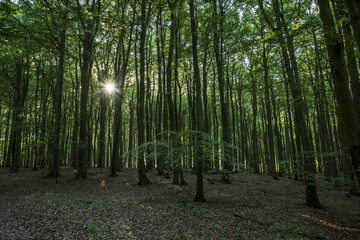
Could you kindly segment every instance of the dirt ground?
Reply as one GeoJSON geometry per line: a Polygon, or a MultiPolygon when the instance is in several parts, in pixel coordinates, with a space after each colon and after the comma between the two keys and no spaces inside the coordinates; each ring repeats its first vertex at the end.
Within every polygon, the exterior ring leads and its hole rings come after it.
{"type": "Polygon", "coordinates": [[[170,180],[156,175],[156,170],[146,173],[153,184],[143,187],[137,186],[137,169],[125,169],[115,178],[108,176],[110,169],[89,169],[87,180],[74,180],[75,170],[62,167],[58,185],[54,179],[44,179],[48,169],[33,171],[29,169],[21,169],[19,173],[8,173],[8,169],[0,168],[0,240],[9,239],[215,239],[342,239],[360,239],[360,198],[348,195],[348,188],[344,186],[333,186],[318,178],[318,190],[320,201],[328,210],[318,210],[304,206],[305,196],[305,187],[302,183],[284,177],[277,181],[265,174],[259,175],[240,173],[231,175],[232,184],[225,185],[219,182],[221,174],[209,174],[204,177],[206,203],[196,203],[192,201],[195,195],[195,175],[185,170],[185,178],[189,185],[182,187],[172,185],[170,180]]]}

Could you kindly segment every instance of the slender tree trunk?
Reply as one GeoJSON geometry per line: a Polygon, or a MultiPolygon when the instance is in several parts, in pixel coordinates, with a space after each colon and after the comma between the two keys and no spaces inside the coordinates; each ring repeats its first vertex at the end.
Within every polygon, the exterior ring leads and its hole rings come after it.
{"type": "Polygon", "coordinates": [[[261,119],[263,135],[264,152],[265,156],[264,159],[264,163],[263,172],[270,172],[270,164],[269,151],[268,136],[268,132],[265,128],[266,125],[267,127],[267,123],[266,118],[267,118],[266,111],[266,105],[261,95],[262,109],[262,114],[261,119]]]}
{"type": "MultiPolygon", "coordinates": [[[[54,134],[51,143],[51,147],[53,150],[52,162],[51,160],[49,172],[46,177],[51,178],[56,178],[60,176],[60,137],[62,122],[61,124],[62,110],[62,96],[63,88],[64,70],[65,54],[66,32],[66,26],[61,31],[60,39],[60,43],[58,48],[59,52],[59,58],[58,75],[55,88],[55,92],[53,108],[53,114],[55,119],[54,126],[54,134]]],[[[66,19],[67,17],[67,13],[63,18],[66,19]]]]}
{"type": "MultiPolygon", "coordinates": [[[[120,71],[121,61],[122,59],[120,58],[121,50],[122,45],[125,32],[122,30],[121,32],[119,41],[116,49],[115,70],[115,81],[118,92],[115,92],[115,113],[114,117],[113,138],[113,142],[111,158],[110,163],[110,169],[111,171],[110,176],[114,177],[118,176],[116,172],[116,168],[118,164],[119,158],[118,154],[120,145],[120,140],[121,136],[120,135],[121,121],[122,99],[123,97],[121,89],[124,85],[120,79],[120,71]]],[[[122,15],[123,17],[124,15],[124,11],[122,15]]]]}
{"type": "Polygon", "coordinates": [[[94,118],[96,115],[96,110],[93,109],[93,103],[94,99],[93,95],[94,95],[93,87],[93,83],[91,81],[90,86],[91,91],[90,100],[89,113],[87,123],[88,128],[87,145],[87,156],[86,169],[90,168],[92,166],[93,158],[92,160],[93,144],[93,134],[94,134],[93,130],[94,118]]]}
{"type": "MultiPolygon", "coordinates": [[[[107,103],[106,96],[104,92],[104,90],[103,89],[100,93],[100,126],[98,144],[99,151],[98,158],[98,167],[102,169],[105,165],[105,158],[106,152],[105,145],[106,141],[105,137],[106,131],[106,121],[107,103]]],[[[105,79],[106,79],[105,75],[104,78],[105,79]]]]}
{"type": "MultiPolygon", "coordinates": [[[[171,17],[170,37],[169,44],[168,61],[166,71],[166,90],[167,102],[169,114],[170,125],[170,129],[173,133],[178,131],[176,122],[177,116],[176,107],[173,100],[172,91],[172,69],[173,55],[175,44],[176,37],[175,24],[176,26],[175,12],[177,1],[172,2],[168,1],[169,8],[171,12],[170,19],[171,17]]],[[[173,164],[174,169],[173,174],[173,184],[181,185],[180,173],[181,165],[181,158],[178,156],[172,156],[172,161],[176,160],[173,164]]],[[[179,143],[177,140],[174,144],[174,147],[178,147],[179,143]]],[[[176,98],[176,96],[173,97],[176,98]]]]}
{"type": "Polygon", "coordinates": [[[288,127],[289,131],[288,133],[290,141],[291,149],[291,159],[292,171],[294,175],[294,179],[297,180],[298,180],[298,166],[296,149],[295,145],[294,134],[292,117],[291,110],[291,106],[289,96],[288,86],[288,82],[285,82],[286,94],[286,101],[288,121],[288,127]]]}
{"type": "Polygon", "coordinates": [[[129,101],[129,112],[130,117],[129,122],[129,138],[128,153],[129,151],[128,160],[128,167],[131,168],[133,167],[132,160],[132,156],[133,156],[132,152],[133,148],[133,135],[134,117],[134,89],[132,92],[132,96],[130,100],[129,101]]]}
{"type": "MultiPolygon", "coordinates": [[[[139,86],[138,93],[139,91],[138,99],[137,116],[138,138],[138,146],[141,146],[145,142],[144,129],[144,108],[145,86],[145,46],[147,26],[147,16],[146,12],[147,8],[147,0],[141,0],[141,12],[140,21],[141,25],[139,54],[140,56],[140,73],[139,86]]],[[[139,178],[138,185],[144,186],[151,183],[146,176],[144,158],[144,153],[140,152],[138,155],[138,174],[139,178]]],[[[149,13],[151,8],[151,1],[148,7],[149,13]]]]}
{"type": "Polygon", "coordinates": [[[87,148],[88,148],[87,133],[88,129],[87,122],[88,114],[87,110],[88,96],[89,89],[91,77],[91,59],[92,43],[90,33],[85,33],[85,39],[83,43],[83,55],[81,71],[81,84],[80,107],[80,115],[79,128],[80,126],[79,134],[78,151],[77,172],[76,177],[79,179],[86,178],[86,167],[88,155],[87,148]]]}
{"type": "MultiPolygon", "coordinates": [[[[70,161],[73,168],[77,168],[78,154],[78,141],[79,120],[79,116],[78,118],[79,112],[79,103],[78,98],[79,86],[79,82],[77,68],[76,66],[75,71],[75,81],[71,74],[70,73],[75,94],[74,93],[74,97],[72,100],[74,103],[74,121],[72,130],[71,151],[71,159],[70,161]]],[[[75,64],[77,67],[77,59],[76,57],[75,64]]]]}
{"type": "Polygon", "coordinates": [[[251,78],[252,78],[251,82],[252,98],[252,112],[253,116],[252,121],[252,153],[253,155],[250,164],[252,168],[255,172],[256,167],[258,164],[258,147],[257,128],[257,104],[258,106],[257,99],[257,82],[254,76],[253,75],[252,70],[250,70],[251,78]]]}
{"type": "Polygon", "coordinates": [[[48,96],[49,92],[47,87],[46,86],[44,78],[45,77],[43,74],[43,78],[41,90],[41,101],[42,99],[41,107],[42,111],[41,112],[40,134],[39,135],[40,142],[39,147],[39,160],[40,160],[39,164],[41,168],[45,168],[45,160],[47,159],[45,147],[46,135],[47,114],[48,106],[47,107],[48,96]]]}
{"type": "MultiPolygon", "coordinates": [[[[213,83],[212,88],[212,104],[213,120],[213,124],[214,134],[213,138],[215,142],[214,151],[214,160],[215,170],[217,173],[220,169],[219,156],[219,143],[218,145],[219,137],[219,125],[217,113],[216,102],[216,78],[215,71],[213,71],[214,73],[213,83]]],[[[214,64],[213,65],[213,70],[216,70],[215,69],[214,64]]],[[[240,118],[241,120],[241,115],[240,118]]]]}
{"type": "MultiPolygon", "coordinates": [[[[38,148],[39,124],[39,120],[40,120],[38,108],[39,89],[40,77],[40,63],[37,63],[36,66],[36,84],[35,95],[34,112],[35,124],[34,122],[35,128],[35,137],[34,141],[35,143],[33,149],[34,149],[33,164],[33,170],[37,170],[38,160],[39,159],[38,152],[38,148]]],[[[7,131],[6,129],[6,134],[5,138],[8,136],[7,135],[7,131]]],[[[5,144],[6,142],[6,138],[5,140],[5,144]]],[[[5,158],[6,157],[2,158],[5,159],[5,158]]]]}
{"type": "Polygon", "coordinates": [[[88,115],[87,105],[88,103],[88,94],[90,85],[92,70],[92,54],[95,37],[96,36],[99,25],[101,9],[101,0],[96,0],[92,1],[91,6],[95,14],[86,16],[82,13],[81,8],[82,8],[79,0],[76,0],[77,6],[77,14],[80,20],[81,26],[83,30],[83,35],[81,39],[82,43],[83,52],[82,53],[81,74],[81,85],[80,106],[79,137],[78,150],[77,169],[76,178],[79,179],[86,178],[86,167],[88,155],[88,134],[89,126],[87,125],[88,115]]]}
{"type": "Polygon", "coordinates": [[[8,142],[9,137],[10,121],[11,112],[13,112],[10,109],[8,111],[6,123],[7,123],[6,126],[4,141],[3,156],[3,165],[4,167],[8,167],[10,166],[10,162],[7,160],[10,159],[8,156],[9,153],[8,153],[7,149],[10,144],[8,142]]]}
{"type": "MultiPolygon", "coordinates": [[[[156,39],[157,55],[158,78],[158,88],[157,105],[157,109],[156,134],[156,140],[157,142],[162,140],[163,138],[160,133],[162,132],[162,109],[163,105],[162,98],[163,100],[162,79],[162,49],[160,48],[162,35],[162,27],[158,26],[163,23],[162,22],[162,9],[160,6],[158,9],[158,18],[156,22],[156,29],[157,35],[156,39]]],[[[156,154],[158,175],[163,175],[165,174],[164,169],[164,159],[161,152],[164,149],[161,149],[157,144],[156,149],[156,154]]]]}
{"type": "Polygon", "coordinates": [[[277,112],[275,95],[274,94],[274,89],[273,84],[270,84],[270,88],[272,103],[273,109],[274,129],[276,140],[277,152],[277,156],[279,167],[279,176],[283,177],[284,171],[284,166],[283,159],[284,161],[283,154],[283,149],[281,137],[280,132],[278,117],[280,114],[281,113],[277,112]]]}
{"type": "MultiPolygon", "coordinates": [[[[195,11],[194,0],[190,0],[189,4],[190,8],[191,31],[192,33],[192,48],[194,68],[194,76],[196,88],[196,111],[197,113],[196,118],[197,126],[196,131],[204,131],[204,125],[202,103],[201,98],[200,77],[200,73],[198,63],[198,52],[197,47],[198,43],[197,28],[197,24],[195,20],[195,11]]],[[[203,187],[203,160],[204,154],[201,145],[203,141],[199,135],[196,139],[196,169],[197,173],[196,190],[196,195],[194,199],[195,203],[200,201],[205,202],[204,192],[203,187]]]]}
{"type": "MultiPolygon", "coordinates": [[[[152,123],[151,115],[152,117],[151,110],[151,83],[150,76],[151,68],[150,70],[152,47],[152,39],[151,35],[149,35],[148,44],[145,58],[147,59],[146,64],[146,87],[145,108],[145,114],[146,138],[146,142],[152,142],[152,138],[151,134],[152,130],[152,126],[151,121],[152,123]]],[[[148,155],[153,151],[153,147],[149,144],[146,148],[146,164],[147,170],[152,170],[154,167],[155,163],[153,159],[148,158],[148,155]]]]}
{"type": "MultiPolygon", "coordinates": [[[[229,87],[228,87],[230,91],[229,92],[229,100],[231,108],[232,126],[232,143],[235,147],[236,145],[236,139],[237,141],[236,134],[236,129],[235,124],[237,123],[235,120],[236,115],[235,110],[234,99],[233,95],[234,75],[233,66],[231,71],[231,73],[228,66],[227,68],[227,80],[229,87]],[[231,80],[230,82],[230,78],[229,74],[231,74],[231,80]]],[[[237,161],[237,151],[235,148],[233,151],[233,157],[234,161],[237,161]]],[[[258,159],[254,159],[253,164],[253,166],[255,169],[258,162],[258,159]]],[[[235,164],[236,170],[238,170],[238,164],[235,164]]],[[[236,101],[236,94],[235,96],[235,103],[236,101]]],[[[228,62],[230,62],[229,59],[228,62]]]]}
{"type": "MultiPolygon", "coordinates": [[[[225,144],[224,146],[225,153],[222,161],[224,165],[224,173],[222,177],[221,182],[226,183],[230,183],[229,175],[232,170],[232,151],[226,144],[230,144],[232,143],[231,139],[230,124],[228,108],[228,104],[225,98],[225,91],[224,87],[225,85],[223,71],[223,63],[222,54],[220,51],[220,44],[219,40],[220,38],[219,34],[218,23],[217,19],[220,17],[220,24],[221,26],[224,17],[222,13],[219,15],[217,8],[217,0],[213,0],[213,7],[214,21],[213,25],[214,33],[214,48],[216,59],[217,73],[218,77],[220,97],[221,117],[223,140],[225,144]]],[[[220,0],[220,5],[222,4],[220,0]]]]}
{"type": "MultiPolygon", "coordinates": [[[[268,69],[266,51],[265,46],[263,46],[263,64],[264,72],[265,94],[265,104],[266,108],[267,126],[267,133],[269,148],[270,153],[269,160],[269,164],[268,168],[273,179],[278,179],[275,163],[275,149],[273,133],[273,128],[271,104],[270,95],[270,87],[271,87],[269,82],[268,69]]],[[[273,108],[275,107],[273,104],[273,108]]]]}

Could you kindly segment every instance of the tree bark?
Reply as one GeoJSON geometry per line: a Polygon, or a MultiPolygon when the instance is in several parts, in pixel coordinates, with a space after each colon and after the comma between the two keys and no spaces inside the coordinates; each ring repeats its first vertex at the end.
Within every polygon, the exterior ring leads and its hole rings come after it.
{"type": "MultiPolygon", "coordinates": [[[[162,9],[160,6],[158,9],[158,17],[156,23],[156,33],[157,31],[156,40],[157,56],[158,78],[158,85],[157,108],[157,112],[156,131],[155,129],[156,135],[156,142],[160,142],[163,138],[160,133],[162,132],[162,111],[163,103],[162,98],[163,100],[162,77],[162,49],[160,48],[162,35],[162,26],[161,28],[162,20],[162,9]]],[[[164,151],[158,146],[156,146],[156,155],[158,175],[163,175],[165,174],[164,169],[164,159],[162,155],[161,151],[164,151]]]]}
{"type": "MultiPolygon", "coordinates": [[[[272,23],[265,11],[263,4],[263,0],[258,0],[259,2],[260,9],[267,23],[273,32],[278,32],[276,35],[280,45],[287,77],[287,81],[289,82],[293,99],[294,111],[294,117],[296,137],[297,140],[302,149],[302,157],[304,165],[303,165],[306,176],[305,180],[306,184],[306,205],[312,207],[319,208],[323,208],[320,203],[318,197],[314,173],[315,169],[315,163],[314,158],[305,156],[312,153],[313,150],[310,141],[306,124],[305,107],[306,106],[302,92],[294,49],[293,36],[289,34],[286,23],[284,21],[284,17],[280,9],[278,0],[273,0],[272,3],[275,13],[276,21],[276,28],[272,23]],[[286,41],[283,34],[285,33],[286,41]]],[[[299,148],[298,151],[301,151],[299,148]]]]}
{"type": "MultiPolygon", "coordinates": [[[[54,126],[54,134],[51,143],[53,151],[53,155],[52,160],[50,164],[49,172],[46,177],[51,178],[56,178],[60,176],[60,140],[61,130],[62,122],[61,124],[62,110],[62,94],[63,90],[64,68],[65,56],[66,34],[66,22],[64,27],[61,31],[60,38],[60,43],[58,47],[59,54],[59,58],[58,75],[55,88],[55,92],[53,108],[53,114],[55,119],[54,126]]],[[[66,20],[67,16],[66,12],[65,15],[61,17],[66,20]]]]}
{"type": "Polygon", "coordinates": [[[360,172],[356,170],[360,167],[360,128],[354,104],[351,98],[348,81],[348,75],[345,62],[345,57],[343,45],[340,41],[341,37],[337,34],[334,21],[328,0],[319,0],[317,1],[320,18],[322,22],[327,50],[329,58],[332,78],[334,83],[334,88],[336,100],[340,111],[340,116],[342,120],[346,146],[348,148],[348,152],[351,156],[354,167],[359,179],[360,177],[360,172]]]}
{"type": "Polygon", "coordinates": [[[264,72],[265,94],[265,105],[266,109],[267,127],[267,136],[270,154],[269,159],[269,164],[268,169],[273,179],[278,179],[275,163],[275,149],[273,133],[272,112],[271,108],[270,93],[270,88],[268,72],[268,66],[267,62],[266,49],[264,45],[263,47],[263,64],[264,72]]]}
{"type": "Polygon", "coordinates": [[[345,3],[349,14],[352,27],[355,37],[358,46],[358,50],[360,53],[360,27],[359,29],[360,23],[360,4],[358,0],[345,0],[345,3]]]}
{"type": "MultiPolygon", "coordinates": [[[[147,8],[146,4],[147,0],[141,0],[141,9],[140,22],[141,26],[140,39],[139,56],[140,54],[140,72],[139,87],[138,92],[139,92],[137,105],[138,104],[137,120],[138,134],[138,146],[141,146],[145,142],[144,125],[144,108],[145,86],[145,46],[147,26],[147,16],[146,12],[147,8]]],[[[151,183],[146,176],[144,158],[144,152],[140,152],[138,155],[138,174],[139,178],[138,185],[144,186],[151,183]]],[[[150,13],[151,5],[151,1],[148,6],[148,10],[150,13]]]]}
{"type": "MultiPolygon", "coordinates": [[[[198,52],[197,48],[198,42],[197,28],[197,24],[195,20],[195,11],[194,0],[190,0],[189,4],[190,10],[191,31],[192,35],[192,47],[194,70],[194,77],[196,89],[196,101],[195,103],[197,115],[196,116],[196,130],[200,132],[204,132],[204,126],[203,111],[202,107],[200,79],[200,74],[198,62],[198,52]]],[[[196,139],[196,172],[197,176],[196,185],[196,194],[194,200],[196,202],[200,202],[198,201],[205,202],[206,200],[204,195],[203,184],[203,160],[202,141],[200,134],[196,139]]]]}
{"type": "MultiPolygon", "coordinates": [[[[231,139],[230,124],[228,108],[228,104],[225,98],[225,91],[224,87],[225,85],[223,71],[223,63],[222,54],[220,51],[220,44],[219,40],[222,32],[219,32],[217,19],[220,17],[220,25],[221,25],[224,17],[222,12],[219,16],[217,5],[217,0],[213,0],[213,6],[214,24],[213,22],[214,36],[213,38],[214,42],[214,48],[216,60],[217,71],[219,86],[220,97],[221,117],[222,130],[223,136],[224,148],[225,152],[224,157],[222,161],[224,165],[224,172],[222,177],[221,182],[226,183],[230,183],[229,175],[232,170],[232,150],[226,145],[232,143],[231,139]]],[[[221,6],[221,0],[220,3],[221,6]]]]}
{"type": "Polygon", "coordinates": [[[88,135],[88,128],[87,124],[88,112],[87,110],[88,96],[92,71],[92,57],[93,45],[96,34],[98,29],[101,9],[101,1],[97,0],[92,2],[91,7],[97,12],[93,15],[86,16],[86,14],[82,12],[82,8],[80,4],[79,0],[76,0],[77,6],[77,14],[80,20],[82,29],[84,32],[82,38],[82,44],[83,50],[82,54],[81,75],[81,85],[80,108],[80,117],[79,126],[80,124],[78,150],[79,148],[78,157],[78,163],[76,177],[78,179],[86,178],[86,167],[88,155],[87,148],[89,147],[87,139],[88,135]]]}

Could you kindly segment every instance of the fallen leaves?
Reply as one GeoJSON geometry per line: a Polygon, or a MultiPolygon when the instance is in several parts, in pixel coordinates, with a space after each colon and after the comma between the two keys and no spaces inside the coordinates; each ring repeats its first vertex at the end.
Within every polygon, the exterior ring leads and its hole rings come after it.
{"type": "Polygon", "coordinates": [[[196,176],[185,170],[184,175],[189,185],[180,187],[171,185],[171,179],[165,179],[152,171],[148,173],[148,177],[154,184],[143,187],[137,186],[136,172],[125,168],[116,179],[107,177],[108,170],[89,169],[89,178],[79,181],[74,181],[73,168],[62,168],[59,180],[60,184],[55,184],[53,180],[43,178],[41,173],[48,171],[45,169],[37,172],[25,169],[15,174],[7,173],[5,169],[0,169],[0,239],[278,239],[357,239],[360,227],[360,206],[356,197],[346,197],[347,187],[339,187],[335,189],[324,182],[319,181],[319,195],[322,203],[327,207],[328,211],[314,210],[303,205],[305,186],[295,181],[284,178],[279,181],[272,181],[268,175],[235,174],[230,176],[234,184],[224,185],[219,182],[221,175],[211,175],[211,184],[204,184],[207,203],[194,203],[196,176]]]}

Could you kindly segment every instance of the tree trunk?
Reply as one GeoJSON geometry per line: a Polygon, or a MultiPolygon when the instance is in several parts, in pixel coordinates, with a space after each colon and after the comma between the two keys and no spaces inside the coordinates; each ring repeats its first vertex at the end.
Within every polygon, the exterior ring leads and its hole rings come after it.
{"type": "Polygon", "coordinates": [[[252,120],[252,153],[253,155],[250,164],[255,173],[256,166],[258,166],[258,147],[257,128],[257,104],[258,106],[257,99],[257,82],[255,78],[252,73],[252,70],[250,70],[250,74],[252,79],[251,81],[252,101],[252,115],[253,113],[252,120]]]}
{"type": "MultiPolygon", "coordinates": [[[[146,4],[147,0],[141,0],[141,12],[140,21],[141,25],[139,54],[140,56],[140,72],[139,87],[138,92],[139,92],[137,105],[138,105],[137,117],[138,137],[138,146],[141,146],[145,142],[144,125],[144,108],[145,86],[145,46],[147,26],[147,17],[146,12],[147,8],[146,4]]],[[[146,176],[144,160],[144,153],[140,152],[138,155],[138,174],[139,178],[138,185],[144,186],[151,183],[146,176]]],[[[151,1],[148,8],[149,13],[151,8],[151,1]]]]}
{"type": "MultiPolygon", "coordinates": [[[[162,49],[160,48],[162,35],[162,27],[158,25],[162,24],[162,9],[163,8],[159,7],[158,12],[158,18],[156,22],[156,31],[157,33],[156,38],[157,56],[158,78],[158,88],[157,105],[157,109],[156,134],[156,140],[157,142],[162,140],[163,138],[160,133],[162,132],[162,109],[163,105],[162,101],[163,97],[162,82],[162,49]]],[[[164,151],[158,146],[156,146],[156,153],[157,165],[158,175],[163,175],[165,174],[164,169],[164,159],[162,155],[161,151],[164,151]]]]}
{"type": "Polygon", "coordinates": [[[275,95],[274,94],[274,89],[273,84],[270,84],[270,88],[272,103],[273,109],[274,129],[276,140],[277,152],[277,156],[279,167],[279,176],[283,177],[284,171],[284,166],[283,159],[284,161],[283,154],[283,149],[281,137],[280,132],[281,129],[280,129],[278,121],[278,116],[280,116],[280,114],[281,113],[277,112],[275,95]]]}
{"type": "Polygon", "coordinates": [[[345,0],[345,2],[348,12],[350,16],[350,20],[355,37],[358,46],[358,50],[360,53],[360,27],[359,29],[360,23],[360,4],[358,0],[345,0]]]}
{"type": "MultiPolygon", "coordinates": [[[[196,100],[195,104],[197,113],[196,118],[197,126],[196,130],[200,132],[204,132],[204,125],[202,104],[201,97],[200,77],[200,73],[198,63],[198,52],[197,47],[198,43],[197,28],[197,24],[195,20],[195,11],[194,0],[190,0],[189,4],[190,10],[191,29],[192,35],[192,48],[194,68],[194,77],[196,89],[196,100]]],[[[203,183],[203,160],[204,154],[201,145],[203,141],[199,135],[196,139],[196,172],[197,176],[196,187],[196,194],[194,200],[196,202],[205,202],[206,200],[204,196],[203,183]]]]}
{"type": "Polygon", "coordinates": [[[351,98],[348,81],[348,75],[345,63],[345,58],[343,46],[341,39],[336,32],[335,25],[332,15],[331,9],[328,0],[318,0],[318,9],[323,26],[325,39],[331,67],[331,73],[334,84],[335,97],[340,111],[340,116],[342,120],[346,146],[348,148],[348,152],[351,156],[354,167],[359,179],[360,177],[360,172],[356,170],[360,167],[360,128],[354,104],[351,98]]]}
{"type": "Polygon", "coordinates": [[[11,172],[17,172],[21,165],[22,134],[24,126],[23,127],[24,115],[24,105],[25,101],[28,91],[29,78],[30,70],[30,61],[29,56],[26,56],[25,63],[23,58],[19,59],[15,64],[16,76],[15,82],[13,82],[14,97],[13,102],[13,109],[12,130],[12,134],[10,140],[12,143],[8,146],[12,148],[11,150],[11,172]],[[23,76],[24,67],[26,67],[25,76],[23,76]]]}
{"type": "MultiPolygon", "coordinates": [[[[55,93],[53,107],[53,115],[55,119],[54,126],[54,130],[53,128],[54,134],[51,143],[53,152],[52,162],[51,160],[49,172],[46,177],[51,178],[56,178],[60,176],[59,172],[60,168],[60,142],[61,128],[62,124],[61,122],[62,112],[62,96],[63,88],[64,70],[65,54],[66,32],[66,25],[61,31],[60,39],[60,43],[58,47],[59,53],[59,58],[58,75],[55,88],[55,93]]],[[[65,16],[61,16],[65,19],[68,17],[66,13],[65,16]]]]}
{"type": "Polygon", "coordinates": [[[87,110],[88,96],[89,89],[91,77],[91,59],[92,43],[90,33],[85,33],[85,39],[83,43],[83,55],[81,71],[81,84],[80,107],[80,117],[79,126],[80,128],[79,133],[78,152],[77,171],[76,178],[79,179],[86,178],[86,167],[88,155],[87,148],[88,148],[87,135],[88,128],[87,123],[88,114],[87,110]]]}
{"type": "MultiPolygon", "coordinates": [[[[105,155],[106,151],[105,150],[105,145],[106,139],[105,141],[106,127],[106,121],[107,103],[106,96],[103,90],[100,93],[100,126],[98,144],[99,151],[98,158],[98,166],[99,168],[103,168],[105,165],[105,155]]],[[[105,75],[102,79],[106,79],[105,75]]]]}
{"type": "Polygon", "coordinates": [[[314,174],[315,168],[315,163],[314,158],[305,156],[312,153],[312,145],[311,145],[306,124],[305,111],[305,103],[300,85],[300,81],[294,49],[293,36],[289,35],[286,23],[284,22],[283,15],[280,10],[278,0],[273,0],[272,3],[275,13],[277,25],[274,28],[264,9],[263,0],[258,0],[260,8],[267,23],[274,32],[278,31],[280,32],[276,35],[280,45],[286,72],[290,86],[293,98],[294,112],[294,117],[296,137],[299,144],[302,148],[302,157],[304,164],[304,173],[306,173],[306,205],[317,208],[323,208],[320,203],[318,198],[315,178],[314,174]],[[286,40],[285,42],[284,33],[285,32],[286,40]]]}
{"type": "Polygon", "coordinates": [[[10,120],[11,112],[13,112],[9,109],[8,111],[6,123],[7,123],[6,126],[4,141],[3,154],[3,167],[9,167],[11,162],[7,161],[9,159],[7,154],[10,154],[7,152],[8,142],[9,134],[10,124],[10,120]]]}
{"type": "Polygon", "coordinates": [[[263,47],[263,64],[264,72],[265,94],[265,105],[266,109],[267,127],[267,136],[270,154],[269,159],[269,163],[268,170],[269,170],[272,177],[277,180],[278,178],[276,170],[275,161],[275,154],[274,152],[275,150],[273,132],[272,114],[270,96],[270,87],[268,73],[268,67],[267,62],[266,49],[264,45],[263,47]]]}
{"type": "Polygon", "coordinates": [[[133,138],[133,134],[134,116],[134,89],[132,92],[132,96],[130,100],[129,101],[129,112],[130,117],[129,122],[129,138],[128,153],[129,151],[128,160],[128,167],[131,168],[132,168],[133,165],[132,162],[133,138]]]}
{"type": "MultiPolygon", "coordinates": [[[[219,16],[217,8],[217,0],[213,0],[213,7],[214,21],[213,25],[214,33],[214,48],[216,60],[217,71],[219,86],[220,97],[221,117],[222,131],[223,135],[224,147],[225,152],[224,157],[222,160],[224,167],[223,171],[224,171],[221,182],[226,183],[230,183],[229,175],[232,170],[232,150],[226,145],[232,143],[231,139],[230,124],[228,108],[228,104],[225,98],[225,91],[224,87],[225,85],[223,73],[223,63],[222,54],[220,51],[220,46],[219,39],[222,32],[219,33],[218,24],[217,20],[220,16],[220,24],[221,26],[224,17],[222,12],[219,16]]],[[[220,5],[222,4],[220,1],[220,5]]]]}

